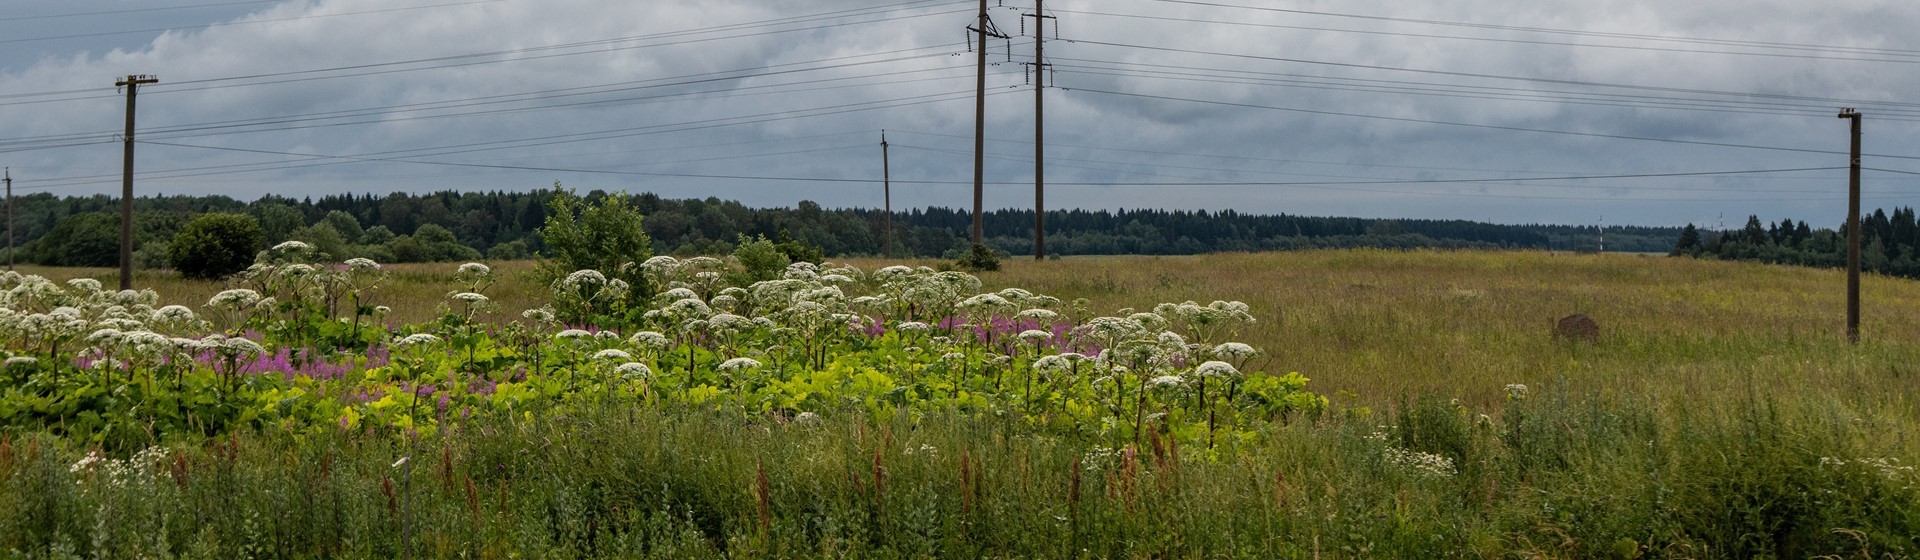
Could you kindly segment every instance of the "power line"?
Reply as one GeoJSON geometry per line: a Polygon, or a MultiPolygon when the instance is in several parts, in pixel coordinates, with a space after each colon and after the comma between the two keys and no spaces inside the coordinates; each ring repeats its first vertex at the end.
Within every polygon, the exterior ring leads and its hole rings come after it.
{"type": "Polygon", "coordinates": [[[81,12],[28,16],[0,17],[0,21],[17,21],[92,16],[179,10],[209,7],[220,7],[272,3],[278,3],[284,0],[246,0],[244,1],[200,4],[177,6],[81,12]]]}
{"type": "MultiPolygon", "coordinates": [[[[1810,116],[1816,110],[1821,117],[1830,111],[1831,105],[1823,103],[1799,103],[1689,97],[1670,97],[1653,95],[1507,87],[1400,80],[1345,77],[1190,66],[1057,57],[1054,60],[1158,69],[1150,72],[1170,75],[1207,77],[1225,75],[1235,78],[1246,76],[1267,82],[1330,85],[1377,90],[1465,93],[1483,94],[1497,98],[1541,97],[1583,101],[1600,100],[1638,107],[1654,107],[1709,111],[1729,109],[1738,109],[1765,114],[1799,114],[1787,110],[1806,110],[1810,116]]],[[[1920,110],[1881,108],[1877,112],[1920,116],[1920,110]]],[[[1079,68],[1114,69],[1100,66],[1073,66],[1079,68]]]]}
{"type": "Polygon", "coordinates": [[[1157,2],[1332,17],[1419,24],[1553,34],[1689,43],[1837,52],[1850,52],[1870,54],[1920,54],[1920,50],[1876,48],[1724,39],[1579,30],[1404,18],[1345,13],[1237,5],[1191,0],[1152,0],[1157,2]]]}
{"type": "Polygon", "coordinates": [[[1920,103],[1841,99],[1780,94],[1748,93],[1697,89],[1598,82],[1436,70],[1325,61],[1246,54],[1214,52],[1188,49],[1086,40],[1072,40],[1073,43],[1214,56],[1349,68],[1443,75],[1447,76],[1612,88],[1737,97],[1749,97],[1868,106],[1920,107],[1920,103]]]}
{"type": "MultiPolygon", "coordinates": [[[[1819,154],[1841,154],[1845,153],[1825,150],[1686,140],[1638,136],[1580,132],[1422,119],[1309,109],[1182,98],[1147,94],[1117,92],[1083,88],[1073,88],[1069,90],[1112,95],[1237,107],[1253,108],[1334,116],[1340,116],[1381,120],[1536,133],[1696,145],[1819,154]]],[[[1904,156],[1873,154],[1873,156],[1900,159],[1920,159],[1920,156],[1904,156]]]]}
{"type": "MultiPolygon", "coordinates": [[[[327,14],[319,14],[294,17],[211,23],[196,29],[303,20],[397,12],[448,7],[455,7],[500,2],[511,0],[472,0],[464,2],[405,7],[327,14]]],[[[20,38],[0,40],[0,44],[6,44],[134,34],[174,31],[182,28],[175,27],[134,30],[101,32],[55,36],[20,38]]]]}
{"type": "MultiPolygon", "coordinates": [[[[766,77],[942,57],[948,53],[928,54],[812,67],[745,73],[755,69],[747,68],[609,84],[388,106],[191,124],[151,127],[149,134],[170,134],[385,115],[397,113],[534,101],[766,77]]],[[[420,119],[493,114],[541,109],[617,103],[625,101],[655,99],[661,96],[610,99],[576,103],[344,123],[335,123],[321,126],[380,123],[420,119]]],[[[45,142],[69,142],[113,133],[111,131],[88,132],[16,138],[0,140],[0,146],[45,142]]],[[[735,88],[719,91],[738,91],[944,70],[953,68],[925,69],[735,88]]],[[[783,64],[762,68],[781,68],[950,47],[935,46],[783,64]]],[[[282,127],[243,132],[279,131],[313,127],[282,127]]],[[[710,92],[685,92],[671,95],[691,95],[710,92]]]]}
{"type": "MultiPolygon", "coordinates": [[[[1228,21],[1087,11],[1057,10],[1066,13],[1122,18],[1267,28],[1404,37],[1494,42],[1518,44],[1562,46],[1662,52],[1748,56],[1821,60],[1913,64],[1920,63],[1920,58],[1906,59],[1889,59],[1838,57],[1803,54],[1707,50],[1623,45],[1616,45],[1534,40],[1395,32],[1272,24],[1238,21],[1228,21]]],[[[1905,56],[1920,57],[1920,53],[1910,55],[1889,53],[1885,56],[1905,56]]]]}
{"type": "MultiPolygon", "coordinates": [[[[951,4],[964,0],[913,0],[879,7],[838,11],[624,37],[503,50],[449,55],[406,60],[291,71],[176,81],[171,86],[202,84],[246,80],[272,79],[271,81],[192,88],[169,87],[149,94],[173,93],[230,87],[245,87],[347,77],[352,77],[542,59],[682,44],[686,42],[626,46],[589,51],[394,70],[297,79],[284,79],[293,76],[422,64],[609,45],[622,43],[772,26],[815,22],[868,13],[878,10],[893,10],[921,4],[951,4]]],[[[949,11],[773,31],[711,38],[700,41],[750,37],[770,34],[820,30],[834,27],[960,13],[949,11]]],[[[39,97],[96,90],[87,89],[0,95],[0,98],[39,97]]],[[[82,100],[108,96],[3,103],[0,106],[82,100]]]]}

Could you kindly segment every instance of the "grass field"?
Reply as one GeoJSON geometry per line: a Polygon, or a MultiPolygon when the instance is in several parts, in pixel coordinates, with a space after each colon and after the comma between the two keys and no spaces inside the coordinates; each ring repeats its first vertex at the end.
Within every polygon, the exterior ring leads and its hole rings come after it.
{"type": "MultiPolygon", "coordinates": [[[[1871,408],[1920,418],[1920,283],[1878,276],[1863,278],[1863,337],[1858,347],[1845,343],[1844,332],[1844,276],[1841,271],[1647,256],[1520,252],[1413,252],[1357,250],[1196,256],[1072,258],[1052,261],[1006,259],[1003,271],[980,274],[988,290],[1014,286],[1066,299],[1087,298],[1092,310],[1150,309],[1155,303],[1231,299],[1248,302],[1262,322],[1246,332],[1244,341],[1266,351],[1262,369],[1302,372],[1339,403],[1379,407],[1415,394],[1445,394],[1482,409],[1498,405],[1505,384],[1562,384],[1575,391],[1652,396],[1684,402],[1766,395],[1822,394],[1871,408]],[[1603,329],[1596,345],[1569,344],[1551,337],[1554,321],[1573,312],[1591,315],[1603,329]]],[[[383,286],[375,302],[394,307],[394,322],[415,323],[435,317],[456,264],[392,265],[393,279],[383,286]]],[[[546,289],[532,279],[533,262],[494,263],[503,281],[491,293],[504,310],[494,316],[504,321],[546,302],[546,289]]],[[[137,286],[154,288],[169,302],[202,302],[225,286],[217,283],[186,281],[160,272],[139,272],[137,286]]],[[[22,268],[24,272],[60,279],[85,276],[116,285],[115,270],[22,268]]],[[[854,259],[845,262],[870,270],[897,262],[854,259]]]]}
{"type": "MultiPolygon", "coordinates": [[[[980,274],[987,290],[1016,286],[1066,299],[1085,298],[1096,313],[1187,300],[1241,300],[1261,319],[1241,339],[1268,352],[1247,369],[1302,372],[1331,409],[1206,449],[1152,443],[1128,450],[1017,428],[1007,418],[952,409],[880,417],[830,412],[817,424],[675,407],[580,409],[550,417],[488,416],[424,442],[343,431],[312,437],[253,431],[95,472],[144,472],[106,485],[79,482],[81,445],[31,433],[0,441],[0,544],[36,556],[220,556],[263,550],[282,557],[630,557],[1485,558],[1915,558],[1920,551],[1920,323],[1920,282],[1866,277],[1862,342],[1852,346],[1843,338],[1843,275],[1837,271],[1632,255],[1346,250],[1292,253],[1006,261],[1003,271],[980,274]],[[1573,312],[1594,316],[1603,331],[1596,344],[1555,340],[1553,322],[1573,312]]],[[[455,264],[397,266],[376,303],[393,306],[396,322],[424,322],[445,298],[455,264]]],[[[496,263],[501,321],[547,301],[527,262],[496,263]]],[[[224,286],[152,276],[141,279],[171,302],[198,304],[224,286]]],[[[112,271],[25,269],[54,278],[91,276],[113,285],[112,271]]],[[[864,270],[895,263],[854,260],[864,270]]]]}

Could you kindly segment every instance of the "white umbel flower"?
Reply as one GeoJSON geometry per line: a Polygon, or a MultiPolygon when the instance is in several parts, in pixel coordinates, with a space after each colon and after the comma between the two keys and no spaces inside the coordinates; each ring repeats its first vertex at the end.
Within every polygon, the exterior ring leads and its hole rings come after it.
{"type": "Polygon", "coordinates": [[[728,372],[744,370],[755,370],[763,366],[760,362],[751,358],[742,357],[728,360],[717,366],[718,371],[728,372]]]}

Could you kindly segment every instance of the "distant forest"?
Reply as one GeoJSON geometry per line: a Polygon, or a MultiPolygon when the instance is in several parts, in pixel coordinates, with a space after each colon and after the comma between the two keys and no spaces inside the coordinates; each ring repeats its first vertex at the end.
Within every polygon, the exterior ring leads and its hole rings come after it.
{"type": "MultiPolygon", "coordinates": [[[[477,192],[395,193],[384,196],[346,194],[304,199],[270,196],[246,203],[224,196],[165,196],[136,198],[136,266],[165,269],[168,241],[195,215],[210,212],[244,213],[258,219],[270,244],[288,240],[302,240],[337,258],[366,257],[381,262],[430,262],[485,258],[516,259],[537,255],[544,249],[536,231],[543,224],[556,189],[525,192],[477,192]]],[[[1114,211],[1061,210],[1047,212],[1049,255],[1175,254],[1355,247],[1414,248],[1490,248],[1598,251],[1600,233],[1592,226],[1502,225],[1455,220],[1368,219],[1139,209],[1114,211]]],[[[627,195],[593,191],[585,196],[590,202],[606,196],[629,196],[643,214],[656,254],[720,254],[730,252],[742,236],[804,242],[830,256],[955,257],[969,246],[971,215],[963,210],[928,207],[894,212],[892,249],[885,247],[884,212],[873,209],[827,209],[807,200],[792,208],[750,208],[734,201],[662,198],[653,194],[627,195]]],[[[39,193],[18,198],[15,214],[20,261],[55,266],[112,266],[118,263],[118,199],[109,196],[63,197],[39,193]]],[[[1032,211],[1000,210],[985,215],[987,244],[1007,255],[1031,255],[1032,211]]],[[[1606,250],[1635,252],[1668,252],[1680,228],[1610,227],[1605,232],[1606,250]]]]}
{"type": "MultiPolygon", "coordinates": [[[[1672,251],[1674,255],[1832,268],[1845,267],[1847,260],[1847,225],[1843,222],[1838,229],[1813,229],[1807,222],[1784,219],[1776,223],[1766,223],[1751,215],[1743,228],[1721,232],[1701,232],[1690,226],[1682,229],[1672,251]]],[[[1883,208],[1861,218],[1862,248],[1862,270],[1907,278],[1920,278],[1920,223],[1913,208],[1894,208],[1890,215],[1883,208]]]]}

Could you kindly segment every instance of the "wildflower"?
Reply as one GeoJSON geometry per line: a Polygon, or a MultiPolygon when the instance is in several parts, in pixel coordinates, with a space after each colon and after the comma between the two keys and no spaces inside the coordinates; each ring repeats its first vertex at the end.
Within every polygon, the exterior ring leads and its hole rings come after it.
{"type": "Polygon", "coordinates": [[[566,329],[554,335],[556,339],[567,340],[589,338],[593,335],[586,331],[578,329],[566,329]]]}
{"type": "Polygon", "coordinates": [[[853,279],[841,274],[829,274],[819,277],[820,281],[824,282],[839,283],[851,283],[855,282],[853,279]]]}
{"type": "Polygon", "coordinates": [[[632,336],[629,340],[630,343],[656,350],[663,349],[670,345],[670,339],[661,333],[652,331],[643,331],[632,336]]]}
{"type": "Polygon", "coordinates": [[[102,291],[102,284],[97,280],[89,278],[77,278],[66,281],[70,287],[87,294],[97,293],[102,291]]]}
{"type": "Polygon", "coordinates": [[[1439,454],[1410,450],[1389,446],[1384,449],[1383,453],[1388,462],[1409,470],[1418,475],[1430,477],[1445,478],[1454,476],[1457,472],[1452,459],[1439,454]]]}
{"type": "Polygon", "coordinates": [[[122,331],[112,328],[103,328],[95,331],[87,336],[85,340],[88,344],[99,345],[112,344],[120,341],[123,337],[122,331]]]}
{"type": "Polygon", "coordinates": [[[396,343],[396,346],[407,347],[435,344],[442,340],[435,335],[424,333],[416,333],[403,338],[396,343]]]}
{"type": "Polygon", "coordinates": [[[1169,375],[1152,378],[1148,383],[1155,388],[1165,389],[1178,388],[1182,386],[1184,382],[1180,377],[1169,375]]]}
{"type": "Polygon", "coordinates": [[[651,369],[645,364],[638,362],[628,362],[615,368],[614,372],[624,378],[628,379],[647,378],[653,375],[651,369]]]}
{"type": "Polygon", "coordinates": [[[208,301],[207,306],[214,307],[236,309],[251,307],[258,303],[261,298],[260,293],[247,289],[230,289],[218,293],[208,301]]]}
{"type": "Polygon", "coordinates": [[[313,248],[310,244],[299,241],[290,240],[274,246],[272,250],[276,252],[299,251],[307,251],[313,248]]]}
{"type": "Polygon", "coordinates": [[[30,356],[15,356],[6,359],[4,363],[5,367],[29,367],[37,364],[38,359],[30,356]]]}
{"type": "Polygon", "coordinates": [[[1237,380],[1243,378],[1243,374],[1230,364],[1220,361],[1207,361],[1200,365],[1194,372],[1203,378],[1221,378],[1237,380]]]}
{"type": "Polygon", "coordinates": [[[727,330],[743,328],[752,324],[751,320],[740,316],[727,313],[719,313],[707,319],[709,327],[718,330],[727,330]]]}
{"type": "Polygon", "coordinates": [[[606,349],[595,353],[591,358],[596,361],[628,361],[632,360],[632,356],[628,353],[624,351],[616,349],[606,349]]]}
{"type": "Polygon", "coordinates": [[[1040,330],[1027,330],[1020,333],[1017,337],[1023,340],[1034,343],[1038,343],[1053,338],[1053,333],[1040,330]]]}
{"type": "Polygon", "coordinates": [[[551,311],[544,308],[536,308],[523,311],[522,316],[527,319],[543,323],[555,321],[554,315],[551,311]]]}
{"type": "Polygon", "coordinates": [[[670,256],[655,256],[641,263],[642,268],[649,271],[664,271],[676,268],[681,264],[678,260],[670,256]]]}
{"type": "Polygon", "coordinates": [[[1035,308],[1024,310],[1015,315],[1017,319],[1030,320],[1040,323],[1051,323],[1059,318],[1059,314],[1054,311],[1046,309],[1035,308]]]}
{"type": "Polygon", "coordinates": [[[1258,351],[1249,345],[1237,342],[1228,342],[1217,345],[1213,349],[1213,354],[1218,357],[1230,359],[1243,359],[1255,355],[1258,351]]]}
{"type": "Polygon", "coordinates": [[[223,343],[225,350],[237,355],[263,355],[267,353],[266,349],[258,343],[248,339],[236,337],[227,339],[223,343]]]}
{"type": "Polygon", "coordinates": [[[810,412],[802,412],[795,416],[793,420],[795,424],[804,425],[814,425],[820,422],[820,416],[816,413],[810,412]]]}
{"type": "Polygon", "coordinates": [[[374,309],[376,315],[385,315],[389,314],[393,311],[390,307],[382,305],[383,306],[376,306],[374,309]]]}
{"type": "Polygon", "coordinates": [[[607,280],[605,276],[597,270],[584,269],[573,272],[559,281],[559,287],[566,290],[577,290],[584,286],[605,284],[607,280]]]}
{"type": "Polygon", "coordinates": [[[666,301],[677,301],[682,299],[697,298],[697,294],[693,290],[683,287],[668,290],[659,294],[657,297],[661,298],[666,301]]]}
{"type": "Polygon", "coordinates": [[[482,294],[471,292],[464,292],[450,295],[454,299],[461,301],[467,304],[472,305],[483,303],[489,301],[489,298],[482,294]]]}
{"type": "Polygon", "coordinates": [[[178,305],[169,305],[156,310],[153,314],[153,318],[175,321],[179,321],[190,320],[194,318],[194,314],[191,309],[178,305]]]}
{"type": "Polygon", "coordinates": [[[343,262],[351,272],[364,272],[373,271],[381,269],[381,265],[371,259],[363,258],[353,258],[343,262]]]}
{"type": "Polygon", "coordinates": [[[1509,399],[1516,401],[1524,400],[1527,396],[1529,392],[1528,386],[1521,384],[1509,384],[1505,386],[1505,391],[1509,399]]]}
{"type": "Polygon", "coordinates": [[[483,277],[491,275],[491,269],[486,265],[475,262],[471,262],[460,265],[457,270],[457,274],[464,276],[469,276],[483,277]]]}
{"type": "Polygon", "coordinates": [[[961,301],[960,306],[972,309],[976,309],[984,311],[991,311],[998,308],[1009,306],[1010,304],[1006,299],[996,294],[980,294],[961,301]]]}
{"type": "Polygon", "coordinates": [[[1071,361],[1067,359],[1064,355],[1049,355],[1036,360],[1033,364],[1033,368],[1045,371],[1063,371],[1071,368],[1071,361]]]}
{"type": "Polygon", "coordinates": [[[754,370],[759,368],[763,365],[759,361],[749,358],[742,357],[728,360],[718,366],[717,369],[724,372],[729,372],[741,370],[754,370]]]}

